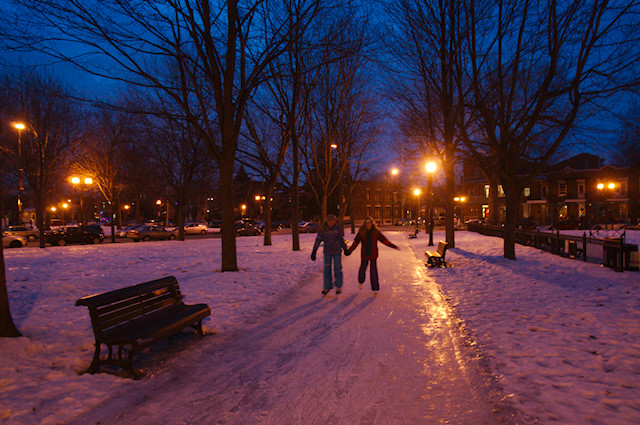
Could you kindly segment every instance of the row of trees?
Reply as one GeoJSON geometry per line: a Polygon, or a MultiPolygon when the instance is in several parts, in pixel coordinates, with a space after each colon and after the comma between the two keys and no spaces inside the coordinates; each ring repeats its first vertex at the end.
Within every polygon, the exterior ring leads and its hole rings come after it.
{"type": "MultiPolygon", "coordinates": [[[[179,188],[186,188],[201,168],[216,176],[222,223],[222,271],[237,271],[234,217],[234,174],[239,163],[245,164],[265,181],[265,211],[270,211],[270,191],[278,180],[287,182],[292,191],[293,250],[300,249],[297,231],[298,191],[301,175],[311,186],[325,219],[327,198],[339,190],[347,201],[355,182],[372,162],[371,145],[380,132],[381,113],[377,85],[385,85],[407,141],[403,145],[413,159],[438,156],[445,168],[446,187],[453,193],[456,162],[461,155],[473,159],[493,185],[502,184],[507,198],[505,257],[515,259],[514,240],[521,188],[561,150],[582,118],[600,107],[604,98],[637,85],[637,2],[632,0],[569,0],[484,1],[470,0],[385,0],[370,6],[352,0],[160,1],[17,0],[0,14],[0,37],[6,50],[36,52],[118,83],[128,102],[108,101],[109,106],[126,114],[142,116],[131,133],[113,128],[110,139],[128,140],[121,147],[104,148],[103,159],[146,146],[150,137],[162,142],[144,150],[170,171],[164,178],[173,187],[179,206],[185,203],[179,188]],[[387,72],[375,72],[371,64],[376,57],[387,72]],[[208,156],[192,155],[203,148],[208,156]]],[[[124,189],[118,181],[104,184],[104,196],[114,204],[124,189]]],[[[454,245],[452,199],[446,199],[447,241],[454,245]]],[[[48,147],[52,133],[34,128],[34,136],[48,147]]]]}
{"type": "MultiPolygon", "coordinates": [[[[413,143],[413,150],[440,157],[445,167],[446,185],[452,195],[455,182],[454,165],[459,155],[471,159],[483,172],[495,190],[499,183],[504,189],[506,200],[504,256],[515,260],[515,232],[522,190],[571,140],[585,121],[609,110],[612,95],[637,89],[640,50],[637,44],[640,4],[633,0],[580,0],[560,2],[554,0],[498,1],[456,0],[433,1],[421,0],[399,0],[386,3],[386,11],[393,21],[386,36],[389,54],[397,58],[391,65],[397,76],[397,97],[403,106],[403,130],[413,143]]],[[[447,240],[453,246],[453,211],[451,195],[446,210],[447,240]]]]}

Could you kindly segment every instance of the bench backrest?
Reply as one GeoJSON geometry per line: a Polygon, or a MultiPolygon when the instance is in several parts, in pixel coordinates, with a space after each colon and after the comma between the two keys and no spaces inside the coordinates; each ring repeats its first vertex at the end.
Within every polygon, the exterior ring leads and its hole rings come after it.
{"type": "Polygon", "coordinates": [[[448,244],[448,243],[443,241],[439,241],[437,251],[437,253],[444,257],[448,244]]]}
{"type": "Polygon", "coordinates": [[[182,304],[182,297],[176,277],[171,276],[83,298],[76,301],[76,306],[88,306],[93,329],[96,335],[112,328],[130,321],[170,307],[177,304],[182,304]]]}

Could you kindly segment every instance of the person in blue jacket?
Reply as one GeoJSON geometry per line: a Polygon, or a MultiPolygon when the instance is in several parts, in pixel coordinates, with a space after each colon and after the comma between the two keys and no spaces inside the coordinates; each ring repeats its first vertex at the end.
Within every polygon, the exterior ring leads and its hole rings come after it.
{"type": "Polygon", "coordinates": [[[347,251],[347,247],[344,239],[342,230],[338,224],[335,215],[329,214],[325,222],[318,232],[311,255],[311,260],[316,261],[316,254],[320,244],[323,243],[324,263],[324,277],[322,295],[326,295],[335,285],[336,290],[336,294],[340,294],[342,290],[343,279],[341,259],[342,251],[347,251]],[[332,265],[333,267],[333,282],[332,279],[332,265]]]}

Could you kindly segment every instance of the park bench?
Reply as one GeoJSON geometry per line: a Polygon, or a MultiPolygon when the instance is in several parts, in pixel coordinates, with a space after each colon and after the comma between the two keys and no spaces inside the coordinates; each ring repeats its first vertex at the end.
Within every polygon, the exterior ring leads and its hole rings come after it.
{"type": "Polygon", "coordinates": [[[409,233],[408,236],[410,239],[414,239],[417,238],[418,230],[416,230],[412,233],[409,233]]]}
{"type": "Polygon", "coordinates": [[[449,243],[443,241],[439,241],[438,246],[436,251],[426,251],[425,255],[427,258],[427,262],[428,266],[432,267],[441,266],[447,267],[445,259],[446,251],[449,243]]]}
{"type": "Polygon", "coordinates": [[[133,358],[136,353],[153,344],[177,334],[190,325],[203,337],[202,320],[211,314],[209,306],[205,304],[187,305],[183,303],[178,282],[174,276],[164,278],[82,298],[76,301],[76,306],[88,306],[95,339],[95,353],[87,372],[94,374],[101,365],[114,365],[123,368],[131,378],[138,379],[144,375],[133,369],[133,358]],[[101,350],[103,344],[109,349],[106,358],[101,358],[101,350]]]}

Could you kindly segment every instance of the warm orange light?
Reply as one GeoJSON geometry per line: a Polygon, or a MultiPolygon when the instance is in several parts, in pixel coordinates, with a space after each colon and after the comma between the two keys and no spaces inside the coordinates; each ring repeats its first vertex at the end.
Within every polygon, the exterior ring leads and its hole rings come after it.
{"type": "Polygon", "coordinates": [[[615,188],[615,184],[613,183],[609,183],[608,186],[609,189],[613,189],[615,188]]]}
{"type": "Polygon", "coordinates": [[[454,201],[457,202],[461,201],[460,200],[460,198],[458,197],[454,197],[454,201]]]}
{"type": "Polygon", "coordinates": [[[79,184],[80,182],[80,178],[78,177],[72,177],[71,180],[72,183],[75,184],[79,184]]]}
{"type": "Polygon", "coordinates": [[[436,163],[432,161],[431,161],[426,164],[426,170],[428,173],[432,173],[436,171],[437,167],[436,163]]]}
{"type": "Polygon", "coordinates": [[[68,208],[68,204],[67,203],[63,203],[62,206],[65,210],[66,209],[68,208]]]}
{"type": "Polygon", "coordinates": [[[247,208],[245,204],[243,204],[242,203],[241,208],[243,211],[247,209],[245,208],[247,208]]]}
{"type": "Polygon", "coordinates": [[[415,196],[419,196],[421,194],[421,190],[417,188],[415,189],[414,189],[413,193],[415,196]]]}
{"type": "Polygon", "coordinates": [[[460,201],[463,202],[467,201],[466,200],[466,198],[464,197],[460,197],[460,201]]]}
{"type": "Polygon", "coordinates": [[[398,168],[395,168],[391,169],[391,172],[392,176],[395,176],[399,174],[399,170],[398,168]]]}
{"type": "Polygon", "coordinates": [[[88,185],[92,184],[93,182],[92,178],[88,177],[87,176],[84,180],[84,183],[88,185]]]}
{"type": "Polygon", "coordinates": [[[24,130],[26,128],[25,124],[21,123],[14,123],[14,127],[19,130],[24,130]]]}
{"type": "Polygon", "coordinates": [[[56,207],[51,207],[50,211],[51,210],[53,212],[57,211],[56,210],[56,207]]]}
{"type": "Polygon", "coordinates": [[[334,143],[335,144],[332,144],[329,146],[333,149],[337,149],[338,145],[334,143]]]}
{"type": "Polygon", "coordinates": [[[256,201],[260,201],[261,197],[260,195],[256,195],[255,198],[256,201]]]}
{"type": "Polygon", "coordinates": [[[604,184],[602,183],[598,183],[597,185],[597,189],[601,190],[602,189],[604,188],[604,184]]]}
{"type": "Polygon", "coordinates": [[[156,203],[156,205],[161,205],[162,203],[162,201],[161,200],[157,200],[156,203]]]}
{"type": "Polygon", "coordinates": [[[126,206],[125,204],[123,208],[126,210],[130,209],[130,206],[127,204],[126,206]]]}

